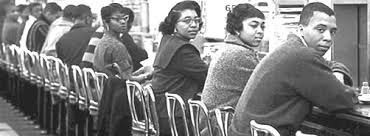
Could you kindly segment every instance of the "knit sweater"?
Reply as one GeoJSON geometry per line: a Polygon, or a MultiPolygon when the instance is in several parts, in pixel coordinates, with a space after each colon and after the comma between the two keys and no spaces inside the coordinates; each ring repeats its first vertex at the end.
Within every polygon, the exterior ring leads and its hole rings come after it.
{"type": "Polygon", "coordinates": [[[250,136],[250,121],[253,120],[261,124],[267,124],[272,126],[278,130],[282,136],[293,135],[305,118],[310,113],[313,104],[329,112],[340,111],[353,108],[354,104],[352,99],[353,93],[353,89],[341,83],[332,73],[332,71],[324,58],[317,53],[313,48],[306,47],[298,36],[294,35],[289,35],[286,42],[264,58],[255,69],[243,91],[236,107],[236,111],[229,129],[229,135],[236,136],[250,136]]]}
{"type": "Polygon", "coordinates": [[[236,104],[247,82],[255,67],[259,61],[257,57],[256,51],[249,46],[243,43],[240,39],[233,35],[228,35],[225,41],[225,45],[215,54],[214,58],[211,62],[205,84],[202,94],[201,99],[206,105],[208,109],[212,111],[216,108],[227,106],[235,107],[236,104]]]}

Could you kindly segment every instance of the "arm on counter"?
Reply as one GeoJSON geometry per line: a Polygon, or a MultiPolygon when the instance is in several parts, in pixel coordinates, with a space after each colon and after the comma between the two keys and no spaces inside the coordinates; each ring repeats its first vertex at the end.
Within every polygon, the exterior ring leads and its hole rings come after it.
{"type": "Polygon", "coordinates": [[[298,93],[299,93],[315,105],[327,111],[331,112],[335,112],[337,111],[353,109],[354,107],[355,90],[352,88],[341,83],[332,73],[331,68],[326,65],[322,57],[315,54],[305,53],[301,56],[301,59],[295,59],[298,61],[295,64],[297,68],[294,70],[297,70],[296,77],[297,75],[296,81],[292,81],[295,87],[297,87],[298,93]]]}

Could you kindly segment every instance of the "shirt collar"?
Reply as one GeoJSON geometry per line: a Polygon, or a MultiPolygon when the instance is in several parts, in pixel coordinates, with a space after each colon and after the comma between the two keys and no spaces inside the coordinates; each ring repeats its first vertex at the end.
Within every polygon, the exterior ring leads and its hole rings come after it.
{"type": "Polygon", "coordinates": [[[299,36],[299,40],[300,39],[304,46],[308,47],[308,45],[302,35],[297,32],[296,32],[292,34],[295,34],[298,38],[299,36]]]}

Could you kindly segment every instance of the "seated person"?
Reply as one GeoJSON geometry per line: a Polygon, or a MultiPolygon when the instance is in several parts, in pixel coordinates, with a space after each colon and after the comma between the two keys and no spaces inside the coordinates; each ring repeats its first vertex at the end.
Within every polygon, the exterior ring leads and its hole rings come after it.
{"type": "MultiPolygon", "coordinates": [[[[165,95],[166,92],[173,93],[180,95],[184,101],[193,98],[199,91],[200,93],[207,75],[208,66],[201,60],[199,51],[197,49],[194,45],[190,43],[190,40],[195,38],[195,37],[201,28],[202,21],[201,20],[201,12],[199,4],[194,1],[183,1],[176,4],[170,11],[168,15],[160,25],[159,28],[163,35],[154,63],[154,70],[152,82],[152,85],[156,101],[161,136],[167,136],[171,135],[170,125],[169,127],[165,95]]],[[[175,108],[175,116],[179,134],[181,136],[185,135],[184,124],[182,121],[180,108],[175,108]]]]}
{"type": "Polygon", "coordinates": [[[236,136],[251,136],[250,125],[250,121],[254,120],[258,123],[270,125],[278,130],[282,136],[294,135],[299,126],[310,112],[313,106],[317,106],[329,112],[335,112],[353,109],[356,100],[353,88],[343,84],[334,75],[332,70],[325,59],[322,57],[333,44],[334,39],[337,28],[334,11],[324,4],[317,2],[306,5],[303,9],[300,18],[298,30],[297,34],[292,34],[288,35],[288,39],[262,60],[253,72],[236,106],[235,113],[228,131],[229,135],[236,136]]]}
{"type": "MultiPolygon", "coordinates": [[[[226,29],[229,33],[223,42],[225,42],[216,54],[210,64],[209,70],[201,98],[201,99],[207,106],[208,110],[213,111],[214,109],[229,106],[235,107],[244,88],[249,78],[259,61],[257,55],[257,51],[253,48],[260,46],[263,35],[264,37],[265,19],[264,14],[259,10],[250,4],[238,4],[227,16],[227,21],[226,29]]],[[[217,126],[216,119],[211,115],[213,126],[217,126]]],[[[217,131],[213,131],[213,135],[217,135],[217,131]]]]}

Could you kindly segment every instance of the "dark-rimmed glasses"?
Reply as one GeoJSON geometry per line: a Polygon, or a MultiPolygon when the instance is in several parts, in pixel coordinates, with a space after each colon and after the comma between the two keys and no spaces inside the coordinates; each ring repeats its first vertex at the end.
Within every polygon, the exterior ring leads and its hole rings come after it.
{"type": "Polygon", "coordinates": [[[112,19],[118,22],[121,21],[125,21],[126,23],[129,19],[129,15],[126,15],[122,17],[111,17],[108,19],[112,19]]]}

